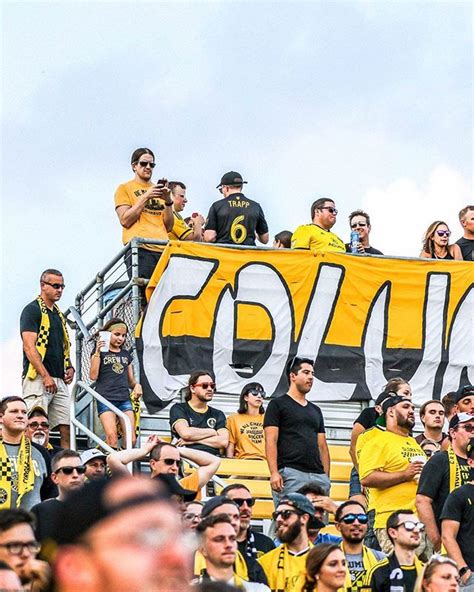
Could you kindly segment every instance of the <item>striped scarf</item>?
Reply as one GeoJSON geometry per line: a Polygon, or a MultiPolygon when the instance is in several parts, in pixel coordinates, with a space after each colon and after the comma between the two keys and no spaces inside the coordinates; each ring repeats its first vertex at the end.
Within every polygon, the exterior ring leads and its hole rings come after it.
{"type": "Polygon", "coordinates": [[[16,507],[20,507],[22,497],[33,489],[35,477],[32,455],[32,445],[30,440],[23,434],[19,445],[18,456],[16,460],[16,475],[12,464],[12,460],[8,455],[5,445],[0,437],[0,510],[12,508],[12,490],[17,492],[16,507]]]}

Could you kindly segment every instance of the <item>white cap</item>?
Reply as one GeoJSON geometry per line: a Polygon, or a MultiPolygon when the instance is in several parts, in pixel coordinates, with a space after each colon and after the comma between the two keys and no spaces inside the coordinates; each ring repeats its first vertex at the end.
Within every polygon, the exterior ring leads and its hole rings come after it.
{"type": "Polygon", "coordinates": [[[93,459],[97,458],[101,458],[106,459],[106,454],[96,448],[92,448],[94,449],[89,449],[81,453],[81,461],[84,466],[86,464],[93,459]]]}

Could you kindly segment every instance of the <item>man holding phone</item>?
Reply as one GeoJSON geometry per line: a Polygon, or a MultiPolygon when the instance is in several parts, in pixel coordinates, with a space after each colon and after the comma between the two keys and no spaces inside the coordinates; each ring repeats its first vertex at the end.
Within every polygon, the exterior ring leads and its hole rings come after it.
{"type": "MultiPolygon", "coordinates": [[[[168,233],[173,229],[173,214],[172,210],[173,202],[171,198],[167,180],[162,178],[155,184],[151,179],[156,162],[153,152],[147,148],[138,148],[132,153],[131,162],[134,178],[118,187],[115,194],[115,206],[116,212],[123,229],[122,236],[123,244],[127,244],[134,237],[154,239],[168,241],[168,233]]],[[[151,277],[161,254],[164,249],[164,245],[145,244],[140,246],[138,258],[139,276],[147,279],[151,277]]],[[[129,277],[131,277],[131,256],[129,251],[126,256],[125,261],[129,277]]]]}

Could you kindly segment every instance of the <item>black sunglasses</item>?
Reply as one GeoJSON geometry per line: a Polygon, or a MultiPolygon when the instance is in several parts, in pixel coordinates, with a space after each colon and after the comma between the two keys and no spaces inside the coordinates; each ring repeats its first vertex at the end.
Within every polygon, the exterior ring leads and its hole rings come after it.
{"type": "Polygon", "coordinates": [[[356,228],[357,226],[361,227],[365,227],[368,225],[365,223],[361,222],[351,223],[351,228],[356,228]]]}
{"type": "Polygon", "coordinates": [[[322,210],[327,209],[330,213],[336,215],[338,214],[338,210],[334,207],[329,206],[325,206],[318,209],[322,210]]]}
{"type": "Polygon", "coordinates": [[[65,284],[61,283],[52,283],[45,281],[42,282],[42,283],[50,286],[57,290],[59,289],[63,289],[65,288],[65,284]]]}
{"type": "Polygon", "coordinates": [[[198,387],[197,386],[201,387],[205,390],[207,390],[209,388],[211,388],[213,390],[217,389],[216,388],[216,383],[212,382],[203,382],[201,383],[196,383],[192,386],[198,387]]]}
{"type": "Polygon", "coordinates": [[[362,513],[356,514],[350,513],[341,518],[341,522],[345,523],[346,524],[353,524],[356,520],[361,524],[367,524],[368,522],[368,518],[367,514],[362,513]]]}
{"type": "Polygon", "coordinates": [[[36,429],[39,427],[43,428],[44,429],[49,429],[49,427],[50,427],[48,422],[38,422],[37,421],[29,423],[29,427],[35,429],[36,429]]]}
{"type": "Polygon", "coordinates": [[[266,396],[266,392],[262,390],[254,389],[250,389],[244,394],[250,394],[254,396],[260,396],[264,399],[266,396]]]}
{"type": "Polygon", "coordinates": [[[166,458],[161,460],[168,466],[172,466],[174,465],[179,466],[180,461],[176,459],[166,458]]]}
{"type": "Polygon", "coordinates": [[[71,475],[75,470],[80,475],[84,475],[86,471],[86,467],[84,465],[81,465],[77,466],[66,466],[58,468],[54,473],[58,473],[62,472],[66,475],[71,475]]]}
{"type": "Polygon", "coordinates": [[[241,507],[246,503],[249,507],[253,507],[255,503],[256,500],[253,498],[235,498],[231,500],[238,506],[241,507]]]}
{"type": "Polygon", "coordinates": [[[156,163],[144,161],[139,161],[139,163],[138,163],[142,168],[146,168],[148,165],[151,169],[155,168],[156,164],[156,163]]]}
{"type": "Polygon", "coordinates": [[[283,520],[287,520],[290,516],[294,514],[301,515],[302,513],[296,510],[291,509],[287,509],[285,510],[277,511],[273,512],[272,517],[272,518],[275,522],[280,516],[283,520]]]}

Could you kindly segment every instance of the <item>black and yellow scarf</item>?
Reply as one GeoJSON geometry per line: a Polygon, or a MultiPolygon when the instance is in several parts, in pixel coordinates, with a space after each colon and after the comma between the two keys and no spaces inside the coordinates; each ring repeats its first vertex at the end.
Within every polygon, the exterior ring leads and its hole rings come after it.
{"type": "Polygon", "coordinates": [[[12,490],[17,491],[16,507],[19,507],[23,496],[33,489],[35,477],[32,455],[32,445],[30,440],[24,434],[20,442],[18,452],[15,483],[13,481],[14,477],[14,473],[11,460],[8,454],[2,438],[0,436],[0,510],[11,508],[12,502],[12,490]]]}
{"type": "MultiPolygon", "coordinates": [[[[44,360],[49,342],[50,322],[48,314],[48,310],[41,296],[39,296],[35,299],[39,306],[41,313],[41,321],[36,342],[36,348],[40,356],[42,361],[44,360]]],[[[65,317],[55,303],[53,306],[53,310],[58,314],[62,324],[63,332],[64,354],[64,372],[70,365],[70,344],[65,317]]],[[[36,378],[37,372],[30,361],[26,377],[32,380],[36,378]]]]}

